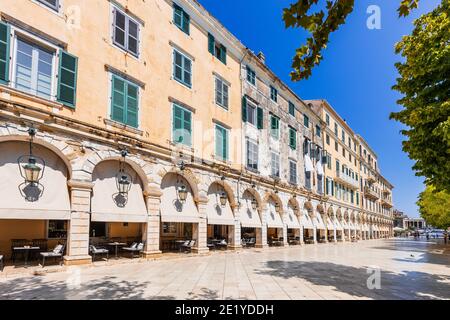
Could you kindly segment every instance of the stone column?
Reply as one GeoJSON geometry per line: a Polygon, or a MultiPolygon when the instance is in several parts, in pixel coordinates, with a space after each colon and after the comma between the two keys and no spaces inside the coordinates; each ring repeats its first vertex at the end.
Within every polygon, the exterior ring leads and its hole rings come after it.
{"type": "Polygon", "coordinates": [[[315,225],[313,228],[313,243],[316,244],[317,242],[317,229],[315,225]]]}
{"type": "Polygon", "coordinates": [[[262,227],[256,229],[256,243],[255,247],[260,248],[266,248],[268,247],[267,240],[267,222],[266,217],[267,205],[266,208],[262,209],[262,215],[261,217],[262,227]]]}
{"type": "Polygon", "coordinates": [[[88,264],[92,262],[92,258],[89,254],[89,237],[90,215],[90,210],[91,192],[93,187],[93,183],[76,180],[69,180],[68,184],[71,194],[71,218],[68,225],[68,233],[66,247],[66,256],[64,256],[64,265],[73,265],[88,264]]]}
{"type": "Polygon", "coordinates": [[[237,250],[241,248],[242,248],[241,241],[241,232],[240,215],[240,211],[237,206],[231,208],[234,214],[235,219],[234,220],[234,225],[228,227],[229,232],[228,237],[229,239],[230,249],[237,250]]]}
{"type": "Polygon", "coordinates": [[[300,244],[303,245],[304,245],[304,229],[302,225],[299,230],[300,230],[300,244]]]}
{"type": "Polygon", "coordinates": [[[147,209],[148,216],[147,221],[143,226],[143,232],[142,236],[145,243],[143,254],[144,258],[148,258],[160,256],[162,253],[160,250],[160,232],[161,228],[160,215],[160,201],[162,194],[161,190],[156,189],[152,189],[144,193],[147,209]]]}
{"type": "Polygon", "coordinates": [[[198,224],[193,224],[193,239],[196,240],[195,245],[192,249],[193,252],[201,254],[209,252],[209,248],[207,246],[207,205],[208,199],[205,197],[201,197],[197,202],[200,219],[198,224]]]}
{"type": "Polygon", "coordinates": [[[288,229],[286,224],[283,224],[283,246],[288,246],[288,229]]]}

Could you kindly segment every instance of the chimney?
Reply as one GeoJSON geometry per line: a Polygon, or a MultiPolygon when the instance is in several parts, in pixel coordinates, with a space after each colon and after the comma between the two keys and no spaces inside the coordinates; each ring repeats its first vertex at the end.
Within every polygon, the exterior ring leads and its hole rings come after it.
{"type": "Polygon", "coordinates": [[[261,50],[257,55],[257,56],[264,65],[265,63],[265,56],[263,52],[261,50]]]}

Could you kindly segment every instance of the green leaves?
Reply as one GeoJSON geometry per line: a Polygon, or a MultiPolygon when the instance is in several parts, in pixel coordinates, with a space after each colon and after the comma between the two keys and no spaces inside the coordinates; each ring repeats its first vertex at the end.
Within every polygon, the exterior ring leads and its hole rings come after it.
{"type": "MultiPolygon", "coordinates": [[[[330,34],[339,29],[339,26],[345,23],[347,16],[354,10],[354,0],[328,0],[324,1],[314,0],[299,0],[283,10],[283,19],[286,28],[302,28],[308,31],[311,35],[302,46],[297,49],[293,59],[291,77],[291,81],[299,81],[303,79],[307,79],[311,76],[313,68],[319,64],[323,58],[322,54],[322,50],[326,48],[329,41],[330,34]],[[315,5],[323,3],[324,10],[316,10],[315,5]]],[[[398,10],[400,16],[407,16],[413,9],[418,7],[419,0],[401,0],[400,6],[398,10]]]]}
{"type": "Polygon", "coordinates": [[[450,194],[444,191],[437,192],[434,186],[428,186],[425,191],[420,194],[417,204],[419,208],[422,218],[424,218],[428,224],[438,228],[447,229],[450,225],[450,194]]]}
{"type": "Polygon", "coordinates": [[[411,35],[405,36],[396,46],[396,52],[405,57],[404,62],[395,64],[400,75],[393,89],[401,93],[402,97],[397,103],[403,107],[402,111],[391,113],[390,118],[399,121],[408,127],[401,132],[408,138],[403,143],[403,150],[408,153],[409,157],[416,161],[413,168],[418,176],[425,176],[425,184],[432,185],[438,191],[444,190],[450,194],[450,37],[450,0],[443,0],[440,6],[428,14],[422,16],[414,22],[415,27],[411,35]]]}
{"type": "Polygon", "coordinates": [[[292,27],[296,28],[300,27],[310,32],[312,36],[308,38],[305,44],[297,49],[293,59],[291,77],[292,81],[298,81],[302,79],[306,79],[311,76],[313,67],[319,64],[323,57],[321,53],[326,47],[328,43],[330,34],[339,28],[340,25],[345,23],[346,16],[353,11],[354,0],[342,0],[326,1],[326,13],[322,10],[308,14],[314,5],[318,4],[319,0],[300,0],[292,5],[288,8],[284,9],[283,16],[286,28],[292,27]]]}

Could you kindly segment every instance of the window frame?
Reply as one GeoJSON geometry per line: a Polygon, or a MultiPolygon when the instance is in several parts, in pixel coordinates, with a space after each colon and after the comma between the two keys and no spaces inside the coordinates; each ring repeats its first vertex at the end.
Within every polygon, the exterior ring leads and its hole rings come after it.
{"type": "Polygon", "coordinates": [[[249,138],[247,138],[246,141],[246,168],[253,171],[258,171],[259,169],[259,144],[255,141],[249,138]],[[251,144],[256,147],[256,168],[253,168],[249,163],[250,158],[250,154],[254,155],[255,153],[253,149],[253,152],[250,152],[250,146],[251,144]]]}
{"type": "Polygon", "coordinates": [[[275,87],[271,85],[270,88],[270,98],[273,102],[278,103],[278,91],[275,87]]]}
{"type": "Polygon", "coordinates": [[[60,9],[62,6],[62,0],[55,0],[57,4],[53,5],[44,0],[32,0],[38,4],[43,6],[49,9],[50,9],[56,13],[60,13],[60,9]]]}
{"type": "Polygon", "coordinates": [[[274,151],[271,151],[271,176],[275,177],[280,178],[281,173],[280,160],[280,154],[274,151]],[[278,172],[277,173],[279,174],[274,174],[274,166],[275,162],[277,164],[277,168],[278,172]],[[276,156],[277,161],[274,161],[274,156],[276,156]]]}
{"type": "Polygon", "coordinates": [[[309,116],[305,114],[303,114],[304,118],[303,116],[303,125],[307,128],[309,129],[310,121],[309,116]]]}
{"type": "Polygon", "coordinates": [[[132,15],[128,14],[122,9],[118,6],[112,3],[111,4],[111,18],[112,22],[111,23],[112,27],[111,34],[112,43],[113,45],[126,53],[128,53],[135,58],[138,59],[140,58],[141,48],[141,34],[142,24],[136,19],[132,15]],[[116,12],[120,12],[125,18],[124,40],[125,42],[123,46],[119,43],[116,42],[116,12]],[[129,49],[129,22],[130,20],[137,25],[137,45],[136,47],[137,53],[135,53],[129,49]]]}
{"type": "Polygon", "coordinates": [[[252,85],[256,87],[256,73],[250,66],[246,65],[246,81],[252,85]],[[250,74],[250,79],[253,79],[253,81],[249,80],[249,76],[250,74]]]}
{"type": "Polygon", "coordinates": [[[297,148],[297,130],[294,128],[290,126],[289,127],[289,146],[292,150],[296,150],[297,148]],[[293,136],[290,135],[294,134],[293,135],[293,136]],[[293,140],[295,141],[292,141],[293,140]]]}
{"type": "Polygon", "coordinates": [[[190,16],[181,6],[174,2],[173,3],[173,24],[184,33],[188,35],[190,35],[190,25],[191,21],[190,16]],[[176,22],[175,15],[176,17],[177,11],[178,10],[182,11],[181,12],[180,21],[181,25],[178,25],[176,22]],[[185,31],[183,27],[186,16],[188,17],[187,31],[186,29],[185,31]]]}
{"type": "Polygon", "coordinates": [[[59,64],[60,64],[59,57],[59,52],[63,50],[63,49],[47,41],[24,30],[18,28],[13,25],[10,25],[10,43],[9,54],[12,58],[9,62],[9,79],[8,87],[23,93],[49,101],[58,102],[58,96],[57,98],[58,88],[59,64]],[[30,43],[35,46],[40,47],[45,50],[51,51],[53,52],[52,63],[51,87],[50,98],[48,98],[37,95],[37,91],[33,93],[29,91],[26,91],[16,88],[17,64],[17,57],[18,41],[20,40],[30,43]]]}
{"type": "Polygon", "coordinates": [[[180,50],[174,47],[172,47],[173,51],[172,52],[172,78],[179,83],[185,87],[192,90],[193,86],[193,79],[194,75],[193,70],[194,62],[193,64],[194,59],[180,50]],[[178,79],[176,76],[176,71],[175,73],[176,67],[176,59],[175,57],[176,53],[180,54],[182,58],[182,75],[183,79],[178,79]],[[184,78],[185,76],[185,59],[187,59],[191,62],[190,77],[191,82],[190,84],[186,83],[184,78]]]}
{"type": "Polygon", "coordinates": [[[270,132],[270,136],[275,139],[278,140],[280,139],[280,118],[275,115],[271,113],[269,119],[270,123],[269,124],[270,132]],[[277,121],[277,126],[279,126],[275,129],[272,128],[272,119],[278,120],[277,121]],[[276,132],[276,135],[272,134],[275,132],[276,132]]]}
{"type": "Polygon", "coordinates": [[[298,166],[297,161],[290,159],[289,160],[289,182],[292,184],[297,185],[298,183],[298,166]],[[292,180],[293,174],[292,169],[294,168],[295,170],[295,178],[296,179],[292,180]],[[293,165],[295,166],[292,166],[293,165]]]}
{"type": "Polygon", "coordinates": [[[295,104],[290,101],[288,101],[288,113],[295,118],[295,110],[296,112],[295,104]]]}
{"type": "Polygon", "coordinates": [[[221,77],[215,74],[214,79],[214,89],[215,87],[214,96],[215,104],[219,106],[228,111],[229,110],[230,98],[230,87],[231,87],[230,83],[225,80],[221,77]],[[220,90],[221,94],[222,103],[221,103],[217,100],[218,86],[217,88],[218,82],[219,81],[220,81],[222,86],[221,91],[220,90]],[[226,102],[227,100],[226,106],[224,103],[223,105],[225,93],[224,92],[224,87],[228,88],[227,89],[227,93],[226,96],[227,98],[226,102]]]}

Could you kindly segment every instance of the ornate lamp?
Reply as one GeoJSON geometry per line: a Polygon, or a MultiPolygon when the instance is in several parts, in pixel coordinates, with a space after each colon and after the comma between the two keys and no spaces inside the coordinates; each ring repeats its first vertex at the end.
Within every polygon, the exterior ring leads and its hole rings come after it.
{"type": "Polygon", "coordinates": [[[228,198],[227,200],[227,194],[225,192],[221,192],[219,199],[220,201],[221,206],[224,207],[226,206],[228,198]]]}
{"type": "Polygon", "coordinates": [[[125,171],[125,159],[128,154],[127,149],[126,151],[125,149],[121,151],[122,160],[120,161],[118,174],[116,176],[116,185],[120,195],[126,196],[130,190],[132,185],[132,180],[131,176],[127,173],[125,171]]]}
{"type": "Polygon", "coordinates": [[[256,210],[257,208],[257,202],[256,198],[253,198],[251,201],[251,205],[253,210],[256,210]]]}
{"type": "Polygon", "coordinates": [[[33,155],[33,140],[36,134],[36,129],[32,127],[27,131],[30,137],[29,144],[29,154],[27,155],[20,156],[17,161],[18,161],[19,170],[20,174],[24,180],[24,183],[20,184],[19,189],[23,197],[28,201],[33,202],[38,200],[42,195],[44,188],[40,183],[41,178],[42,179],[45,169],[45,161],[41,158],[33,155]]]}
{"type": "Polygon", "coordinates": [[[187,189],[185,185],[180,185],[178,188],[178,197],[180,202],[185,203],[187,198],[187,189]]]}

